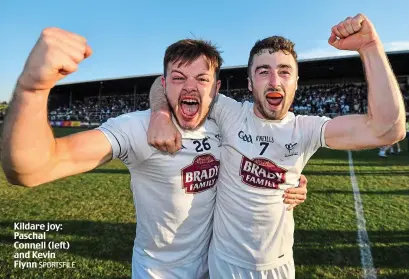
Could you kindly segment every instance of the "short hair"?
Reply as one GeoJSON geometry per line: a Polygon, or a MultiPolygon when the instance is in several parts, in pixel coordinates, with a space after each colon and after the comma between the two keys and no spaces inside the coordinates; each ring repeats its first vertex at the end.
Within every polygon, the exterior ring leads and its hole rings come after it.
{"type": "Polygon", "coordinates": [[[247,72],[248,76],[251,77],[251,69],[253,62],[254,55],[259,54],[266,49],[270,50],[273,52],[283,51],[286,54],[291,54],[294,58],[297,64],[297,54],[294,48],[295,44],[294,42],[281,36],[272,36],[266,38],[262,40],[258,40],[252,48],[250,52],[248,63],[247,72]]]}
{"type": "Polygon", "coordinates": [[[216,78],[220,77],[219,76],[220,70],[223,60],[220,53],[216,47],[209,41],[200,40],[192,39],[185,39],[177,42],[171,45],[166,49],[163,63],[164,69],[164,75],[166,78],[167,72],[167,67],[170,62],[179,62],[179,66],[191,63],[197,59],[201,56],[204,55],[208,63],[209,67],[214,67],[216,74],[216,78]]]}

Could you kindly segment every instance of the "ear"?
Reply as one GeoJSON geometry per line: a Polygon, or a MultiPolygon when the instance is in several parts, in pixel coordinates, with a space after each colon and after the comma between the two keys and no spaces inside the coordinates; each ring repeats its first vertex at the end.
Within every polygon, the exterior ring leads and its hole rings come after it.
{"type": "Polygon", "coordinates": [[[215,95],[216,97],[219,92],[219,90],[221,86],[221,80],[217,80],[216,87],[216,95],[215,95]]]}
{"type": "Polygon", "coordinates": [[[297,76],[296,87],[296,91],[298,88],[298,86],[299,76],[297,76]]]}
{"type": "Polygon", "coordinates": [[[163,76],[161,76],[161,83],[162,85],[166,92],[166,78],[163,76]]]}
{"type": "Polygon", "coordinates": [[[251,93],[253,90],[251,79],[250,77],[247,78],[248,82],[248,89],[251,93]]]}

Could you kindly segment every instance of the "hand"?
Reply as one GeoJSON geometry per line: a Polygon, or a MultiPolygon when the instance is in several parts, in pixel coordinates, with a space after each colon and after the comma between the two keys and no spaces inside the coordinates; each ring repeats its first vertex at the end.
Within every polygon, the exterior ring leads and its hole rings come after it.
{"type": "Polygon", "coordinates": [[[299,186],[296,188],[290,188],[285,190],[285,194],[283,195],[284,201],[285,204],[289,204],[287,211],[289,211],[293,209],[298,205],[304,203],[304,202],[307,198],[307,186],[308,182],[307,178],[303,175],[300,176],[299,186]]]}
{"type": "Polygon", "coordinates": [[[148,139],[148,144],[154,147],[159,150],[173,154],[180,150],[182,145],[181,140],[181,135],[173,123],[169,114],[161,112],[151,112],[150,122],[147,135],[148,139]]]}
{"type": "Polygon", "coordinates": [[[374,44],[380,43],[380,41],[374,26],[373,25],[366,16],[362,14],[359,14],[352,18],[350,16],[343,21],[331,28],[331,35],[328,41],[328,43],[338,49],[343,50],[352,50],[361,51],[365,49],[365,48],[374,44]]]}
{"type": "Polygon", "coordinates": [[[57,82],[66,76],[76,71],[79,63],[92,54],[92,50],[88,45],[86,39],[76,34],[57,28],[45,28],[42,32],[40,37],[31,52],[27,60],[23,71],[18,80],[18,86],[28,91],[34,91],[49,90],[54,87],[57,82]]]}
{"type": "MultiPolygon", "coordinates": [[[[169,112],[165,111],[151,111],[150,123],[149,124],[147,136],[148,140],[148,144],[164,152],[168,152],[172,154],[176,153],[177,151],[181,149],[181,135],[174,124],[171,120],[171,116],[169,112]]],[[[151,87],[150,92],[150,96],[156,92],[163,94],[164,88],[162,82],[162,76],[158,76],[155,80],[151,87]]]]}

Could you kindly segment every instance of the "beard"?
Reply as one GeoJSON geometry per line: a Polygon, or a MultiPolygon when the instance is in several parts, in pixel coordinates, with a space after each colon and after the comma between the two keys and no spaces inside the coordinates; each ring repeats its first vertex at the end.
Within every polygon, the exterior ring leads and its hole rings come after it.
{"type": "Polygon", "coordinates": [[[271,120],[281,120],[285,118],[294,99],[295,93],[291,100],[287,100],[287,96],[288,96],[286,91],[280,88],[269,88],[261,93],[263,94],[258,94],[258,92],[253,92],[254,104],[257,109],[263,117],[264,119],[271,120]],[[266,98],[266,93],[271,91],[282,92],[283,94],[283,98],[281,102],[279,110],[272,110],[269,108],[269,104],[266,98]]]}
{"type": "Polygon", "coordinates": [[[262,115],[265,119],[270,120],[278,120],[278,116],[280,113],[280,111],[272,111],[267,109],[265,103],[263,104],[261,100],[257,99],[255,100],[255,104],[258,110],[262,115]]]}
{"type": "Polygon", "coordinates": [[[259,95],[262,95],[257,93],[259,92],[253,92],[253,96],[255,101],[255,105],[257,109],[263,117],[264,118],[268,120],[280,120],[279,118],[285,104],[285,97],[286,95],[284,90],[280,88],[271,88],[271,87],[263,91],[262,96],[259,95]],[[283,94],[283,98],[281,102],[281,107],[283,107],[279,110],[271,110],[268,108],[269,106],[265,96],[266,96],[267,92],[282,92],[283,94]]]}
{"type": "MultiPolygon", "coordinates": [[[[175,109],[172,105],[167,95],[166,90],[165,93],[165,97],[167,101],[168,105],[169,108],[171,113],[179,126],[180,127],[184,130],[191,131],[193,131],[199,128],[203,125],[207,118],[210,112],[210,110],[213,106],[216,100],[216,98],[213,98],[209,106],[209,108],[205,115],[200,118],[200,116],[202,113],[202,104],[198,105],[200,106],[198,110],[197,114],[199,114],[199,123],[194,127],[188,127],[184,125],[181,124],[179,120],[175,111],[175,109]]],[[[179,105],[180,101],[178,104],[179,105]]]]}

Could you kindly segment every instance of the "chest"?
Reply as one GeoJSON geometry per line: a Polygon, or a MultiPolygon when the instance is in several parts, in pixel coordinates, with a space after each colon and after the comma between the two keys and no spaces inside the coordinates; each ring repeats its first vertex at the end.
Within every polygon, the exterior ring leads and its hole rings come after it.
{"type": "Polygon", "coordinates": [[[302,133],[298,130],[294,122],[283,125],[276,125],[272,124],[264,125],[256,125],[251,122],[245,121],[232,127],[223,139],[223,148],[224,148],[222,160],[229,162],[227,170],[241,179],[243,183],[253,187],[262,188],[280,188],[298,184],[298,178],[304,166],[304,146],[302,133]]]}
{"type": "Polygon", "coordinates": [[[180,190],[187,194],[193,194],[202,192],[214,188],[218,178],[220,166],[220,151],[221,146],[218,134],[214,133],[209,133],[200,137],[188,138],[184,137],[182,140],[182,149],[174,155],[170,155],[156,150],[149,159],[145,163],[142,169],[143,173],[158,180],[163,184],[167,184],[178,191],[180,190]]]}
{"type": "Polygon", "coordinates": [[[240,154],[250,158],[265,158],[271,160],[277,164],[282,165],[293,165],[303,155],[303,136],[301,131],[297,129],[295,122],[291,122],[285,125],[279,125],[269,124],[264,125],[260,124],[256,125],[253,122],[245,121],[232,127],[223,139],[223,144],[231,147],[237,150],[240,154]]]}

